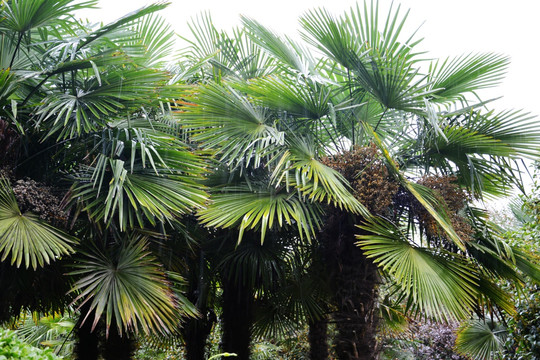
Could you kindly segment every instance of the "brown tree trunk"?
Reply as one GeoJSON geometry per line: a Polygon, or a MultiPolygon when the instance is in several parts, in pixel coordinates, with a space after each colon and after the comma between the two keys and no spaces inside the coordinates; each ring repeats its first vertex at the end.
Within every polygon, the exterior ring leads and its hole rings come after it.
{"type": "Polygon", "coordinates": [[[113,321],[109,329],[108,337],[105,339],[103,349],[103,358],[106,360],[130,360],[133,358],[135,350],[135,343],[134,339],[129,337],[125,332],[120,335],[117,329],[115,322],[113,321]]]}
{"type": "Polygon", "coordinates": [[[320,320],[316,321],[309,322],[309,333],[308,335],[310,347],[310,360],[328,360],[329,355],[328,344],[328,326],[326,320],[320,320]]]}
{"type": "Polygon", "coordinates": [[[234,353],[238,356],[234,359],[243,360],[250,360],[251,333],[252,315],[253,295],[252,291],[240,282],[233,279],[223,279],[222,326],[223,326],[222,349],[225,352],[234,353]]]}
{"type": "Polygon", "coordinates": [[[376,333],[378,322],[376,303],[378,295],[378,284],[379,280],[377,267],[363,255],[362,250],[356,246],[355,234],[359,231],[353,224],[359,223],[358,219],[354,219],[349,215],[336,209],[328,218],[320,236],[325,253],[325,260],[330,276],[330,283],[333,288],[334,297],[333,302],[337,309],[333,316],[338,334],[335,340],[336,353],[339,360],[372,360],[378,358],[378,353],[376,339],[376,333]]]}
{"type": "Polygon", "coordinates": [[[80,321],[85,317],[89,309],[89,304],[82,305],[80,312],[80,318],[75,327],[77,338],[76,344],[74,350],[75,359],[80,360],[97,360],[99,355],[99,335],[97,329],[92,330],[92,314],[88,316],[85,322],[81,325],[80,321]]]}

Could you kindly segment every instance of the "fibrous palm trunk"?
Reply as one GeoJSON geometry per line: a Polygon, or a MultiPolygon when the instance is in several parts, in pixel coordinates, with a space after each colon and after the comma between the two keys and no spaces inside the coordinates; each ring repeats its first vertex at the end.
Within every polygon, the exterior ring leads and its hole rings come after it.
{"type": "Polygon", "coordinates": [[[183,326],[182,331],[186,346],[185,345],[186,353],[186,360],[206,360],[206,345],[207,339],[211,331],[214,321],[210,319],[208,315],[203,316],[205,317],[193,319],[188,319],[183,326]]]}
{"type": "Polygon", "coordinates": [[[99,335],[96,329],[92,329],[92,320],[91,322],[92,315],[89,315],[87,319],[81,324],[82,320],[89,310],[90,306],[86,304],[81,307],[81,317],[75,326],[75,328],[77,339],[74,351],[75,358],[78,360],[97,360],[99,355],[99,335]]]}
{"type": "Polygon", "coordinates": [[[134,339],[129,337],[125,332],[122,334],[119,333],[116,326],[114,322],[109,329],[108,335],[104,342],[103,351],[103,358],[106,360],[129,360],[133,358],[135,350],[135,343],[134,339]]]}
{"type": "Polygon", "coordinates": [[[327,222],[321,233],[320,239],[324,248],[326,265],[329,272],[334,295],[333,302],[338,310],[333,314],[338,334],[335,340],[336,353],[339,360],[368,360],[377,359],[376,331],[378,323],[376,307],[378,282],[378,274],[377,267],[368,259],[364,256],[361,249],[355,245],[355,233],[358,233],[355,223],[360,223],[350,215],[335,209],[327,219],[327,222]]]}
{"type": "Polygon", "coordinates": [[[223,289],[222,314],[223,333],[222,342],[222,350],[225,352],[234,353],[237,355],[236,359],[241,360],[249,360],[250,356],[251,333],[253,298],[253,291],[236,279],[223,279],[222,283],[223,289]]]}
{"type": "Polygon", "coordinates": [[[205,273],[206,263],[206,258],[203,249],[198,249],[197,256],[189,258],[189,262],[191,271],[187,274],[188,286],[186,293],[187,298],[196,306],[200,316],[193,318],[189,318],[185,320],[180,330],[185,343],[186,356],[186,360],[206,360],[206,346],[208,337],[216,320],[216,316],[213,310],[208,308],[208,297],[210,289],[210,280],[205,273]]]}
{"type": "Polygon", "coordinates": [[[329,353],[328,348],[328,327],[327,323],[325,319],[321,320],[314,320],[309,323],[309,332],[308,336],[310,347],[310,360],[328,360],[329,353]]]}

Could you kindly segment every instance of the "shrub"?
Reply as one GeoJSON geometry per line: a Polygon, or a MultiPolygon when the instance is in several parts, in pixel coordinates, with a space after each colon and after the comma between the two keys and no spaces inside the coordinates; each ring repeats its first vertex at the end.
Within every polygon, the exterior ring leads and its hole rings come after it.
{"type": "Polygon", "coordinates": [[[19,339],[14,331],[4,330],[0,330],[0,360],[55,360],[62,359],[55,355],[51,349],[40,349],[26,343],[19,339]]]}

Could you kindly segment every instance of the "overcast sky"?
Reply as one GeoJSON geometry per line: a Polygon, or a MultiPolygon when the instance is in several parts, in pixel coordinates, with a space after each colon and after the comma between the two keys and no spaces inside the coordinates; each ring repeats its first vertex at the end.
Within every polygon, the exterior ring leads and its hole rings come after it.
{"type": "MultiPolygon", "coordinates": [[[[534,115],[540,115],[540,18],[540,0],[395,0],[393,7],[401,5],[401,11],[411,10],[407,21],[410,31],[405,31],[405,35],[419,28],[418,35],[424,39],[421,45],[423,51],[428,51],[429,56],[435,58],[447,58],[469,53],[488,52],[502,53],[511,57],[511,64],[506,77],[500,86],[484,94],[481,98],[504,97],[495,104],[496,110],[509,109],[524,109],[534,115]]],[[[178,34],[189,37],[187,24],[190,19],[204,11],[210,11],[215,24],[218,28],[227,30],[240,24],[239,15],[242,14],[255,19],[279,33],[298,36],[298,19],[305,11],[317,7],[325,7],[334,14],[339,15],[357,4],[355,0],[199,0],[192,1],[178,0],[170,0],[170,6],[161,13],[173,26],[178,34]]],[[[85,12],[83,15],[92,21],[102,21],[106,23],[152,2],[147,0],[100,0],[101,9],[85,12]]],[[[393,1],[387,0],[380,0],[382,17],[393,1]]]]}
{"type": "MultiPolygon", "coordinates": [[[[408,21],[411,31],[419,27],[419,36],[425,38],[421,46],[433,57],[451,57],[472,52],[495,52],[509,55],[512,62],[505,80],[495,91],[490,92],[488,96],[504,96],[497,107],[504,108],[525,109],[536,115],[540,115],[540,41],[540,1],[534,0],[403,0],[394,2],[394,6],[401,4],[401,12],[410,9],[408,21]]],[[[249,16],[280,33],[296,34],[298,27],[298,17],[307,10],[324,5],[337,16],[357,3],[353,0],[198,0],[194,1],[172,0],[170,6],[161,13],[173,26],[179,35],[188,36],[187,21],[203,11],[210,11],[217,27],[228,30],[239,23],[239,13],[249,16]]],[[[152,2],[147,0],[100,0],[100,9],[84,13],[92,21],[108,22],[152,2]]],[[[391,0],[380,0],[381,8],[389,8],[391,0]]]]}

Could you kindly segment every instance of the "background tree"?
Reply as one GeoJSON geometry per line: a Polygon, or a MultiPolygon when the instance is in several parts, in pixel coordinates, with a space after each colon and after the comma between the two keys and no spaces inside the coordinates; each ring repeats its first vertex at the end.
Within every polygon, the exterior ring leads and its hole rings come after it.
{"type": "MultiPolygon", "coordinates": [[[[262,242],[268,232],[277,229],[290,219],[304,239],[319,237],[328,252],[326,259],[334,288],[334,303],[337,308],[338,356],[343,359],[375,357],[378,351],[375,340],[377,314],[374,310],[380,280],[376,263],[397,295],[407,306],[406,311],[441,318],[464,318],[477,308],[477,301],[513,311],[508,296],[492,280],[493,276],[518,279],[514,264],[526,270],[525,258],[492,236],[482,236],[489,227],[482,212],[469,204],[471,199],[498,195],[516,181],[514,160],[521,156],[536,156],[529,149],[538,143],[538,131],[528,117],[519,113],[496,113],[483,111],[485,103],[470,103],[466,100],[478,90],[497,84],[508,61],[503,57],[490,54],[472,55],[442,62],[432,62],[427,76],[418,70],[421,59],[415,51],[418,39],[399,40],[405,19],[398,9],[391,11],[385,22],[378,22],[378,6],[364,5],[337,19],[324,9],[310,11],[301,19],[304,39],[325,55],[319,60],[289,38],[281,38],[253,20],[244,18],[244,25],[250,36],[273,60],[272,74],[247,80],[225,66],[217,66],[215,58],[211,62],[218,81],[197,86],[187,97],[181,120],[194,131],[193,139],[206,149],[213,149],[225,165],[244,174],[246,185],[220,189],[211,205],[201,212],[201,220],[210,226],[239,228],[239,242],[246,231],[258,229],[262,242]],[[251,185],[250,174],[268,174],[269,181],[263,187],[251,185]],[[391,201],[377,203],[374,196],[383,184],[391,201]],[[317,236],[319,220],[325,212],[326,226],[317,236]],[[362,251],[355,247],[355,234],[360,235],[362,251]],[[295,204],[298,195],[303,207],[295,204]],[[369,158],[370,142],[374,148],[369,158]]],[[[236,54],[230,46],[219,54],[236,54]]]]}
{"type": "MultiPolygon", "coordinates": [[[[63,310],[68,303],[78,304],[81,312],[77,328],[81,340],[103,325],[106,335],[105,358],[128,358],[134,333],[174,333],[181,316],[194,315],[194,310],[177,290],[177,274],[165,272],[159,260],[160,249],[167,246],[166,230],[183,216],[204,203],[206,196],[198,180],[205,169],[205,163],[181,141],[181,132],[171,123],[167,97],[173,95],[169,73],[159,69],[171,48],[173,34],[163,20],[151,14],[166,7],[164,3],[146,6],[108,25],[95,27],[78,23],[70,16],[74,10],[96,6],[94,1],[20,1],[2,2],[2,65],[2,145],[8,152],[1,165],[7,169],[1,184],[1,244],[3,275],[22,265],[35,269],[29,277],[16,279],[33,281],[44,274],[60,275],[69,270],[70,277],[58,276],[51,279],[62,285],[54,287],[50,297],[31,291],[40,301],[3,298],[7,315],[16,316],[22,307],[32,310],[63,310]],[[72,213],[56,211],[62,198],[72,213]],[[51,194],[52,200],[39,196],[32,198],[36,193],[51,194]],[[17,182],[15,189],[6,178],[17,182]],[[55,265],[40,269],[54,260],[55,265]],[[113,338],[119,342],[110,347],[113,338]],[[70,297],[64,294],[71,287],[70,297]]],[[[92,339],[91,349],[79,344],[78,359],[97,358],[96,342],[92,339]]]]}

